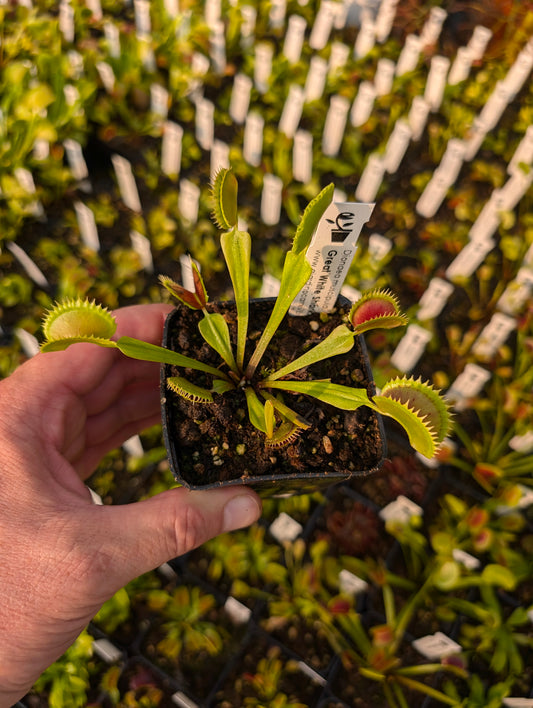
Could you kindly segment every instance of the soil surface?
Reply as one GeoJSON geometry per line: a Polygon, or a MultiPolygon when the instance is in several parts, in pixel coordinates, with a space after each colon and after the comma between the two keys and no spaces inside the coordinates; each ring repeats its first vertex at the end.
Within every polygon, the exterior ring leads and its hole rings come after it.
{"type": "MultiPolygon", "coordinates": [[[[273,475],[320,474],[330,475],[347,477],[371,471],[382,462],[385,444],[381,437],[378,417],[369,409],[363,406],[354,412],[343,411],[306,396],[284,393],[284,402],[312,424],[294,442],[282,448],[273,448],[265,445],[265,436],[248,422],[245,392],[237,389],[221,395],[214,394],[214,403],[192,403],[167,390],[162,394],[169,404],[167,432],[179,449],[175,457],[185,484],[201,485],[273,475]]],[[[305,317],[286,316],[262,361],[258,372],[277,369],[323,339],[343,320],[344,310],[340,307],[323,322],[318,314],[305,317]]],[[[330,378],[333,382],[353,387],[365,387],[371,395],[374,391],[363,343],[357,338],[351,352],[312,365],[289,376],[301,380],[330,378]]],[[[201,314],[184,307],[175,311],[168,325],[165,346],[215,366],[220,366],[220,358],[202,339],[195,326],[201,314]]],[[[249,338],[246,357],[250,356],[270,313],[272,301],[254,301],[250,317],[249,338]]],[[[211,375],[167,366],[165,375],[181,375],[200,386],[211,387],[211,375]]],[[[236,335],[236,316],[230,303],[211,303],[209,310],[223,314],[228,323],[233,341],[236,335]]]]}

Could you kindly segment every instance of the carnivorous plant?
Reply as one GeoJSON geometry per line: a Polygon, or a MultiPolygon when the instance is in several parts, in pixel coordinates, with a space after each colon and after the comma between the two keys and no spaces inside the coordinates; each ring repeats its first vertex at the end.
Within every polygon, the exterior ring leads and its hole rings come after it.
{"type": "Polygon", "coordinates": [[[222,169],[213,182],[214,220],[222,231],[221,247],[233,286],[238,320],[236,343],[234,348],[226,319],[219,313],[208,312],[208,297],[200,271],[191,259],[195,291],[189,291],[168,277],[161,276],[161,284],[180,302],[204,314],[197,327],[205,341],[220,355],[223,365],[217,368],[170,350],[124,336],[114,340],[115,320],[111,312],[93,302],[73,300],[58,304],[46,316],[43,327],[46,340],[42,347],[43,352],[61,350],[76,342],[91,342],[101,346],[117,348],[127,356],[205,372],[213,379],[210,388],[198,386],[182,375],[167,378],[169,390],[194,402],[212,402],[215,395],[244,391],[250,423],[265,434],[265,444],[274,447],[290,443],[301,431],[310,427],[310,423],[294,411],[282,395],[288,393],[311,396],[325,403],[350,412],[364,405],[394,419],[404,427],[414,448],[426,457],[431,457],[448,432],[450,419],[447,407],[440,395],[432,386],[412,378],[396,378],[386,383],[379,394],[370,397],[365,389],[336,384],[328,380],[293,380],[290,375],[315,363],[350,351],[358,334],[377,327],[390,328],[405,324],[407,319],[400,311],[396,297],[389,292],[381,290],[367,292],[353,305],[345,323],[338,326],[323,340],[274,372],[260,367],[262,357],[294,300],[313,272],[305,254],[321,218],[333,198],[334,184],[327,185],[308,205],[296,230],[291,249],[286,255],[278,294],[269,319],[249,360],[244,359],[249,321],[249,276],[251,245],[250,234],[238,228],[237,201],[237,181],[231,169],[222,169]]]}

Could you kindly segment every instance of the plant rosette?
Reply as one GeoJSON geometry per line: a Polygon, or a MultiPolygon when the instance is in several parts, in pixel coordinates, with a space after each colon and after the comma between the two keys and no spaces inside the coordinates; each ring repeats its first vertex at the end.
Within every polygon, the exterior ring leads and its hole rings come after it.
{"type": "MultiPolygon", "coordinates": [[[[407,323],[395,297],[387,291],[368,291],[351,307],[340,300],[333,312],[294,317],[288,314],[291,305],[313,272],[306,255],[316,229],[333,197],[334,184],[327,185],[308,205],[297,228],[291,248],[286,255],[277,298],[272,303],[257,303],[249,298],[251,235],[238,229],[237,182],[230,168],[219,171],[213,183],[214,219],[222,231],[221,246],[235,294],[235,303],[210,304],[200,272],[191,258],[192,291],[186,289],[166,276],[160,277],[163,285],[183,306],[171,318],[179,318],[177,335],[167,323],[166,346],[160,347],[127,337],[113,339],[116,326],[112,314],[94,303],[75,301],[59,304],[46,316],[43,329],[46,339],[42,351],[59,351],[78,341],[118,348],[124,355],[165,364],[163,405],[186,410],[189,422],[200,419],[204,427],[176,422],[182,431],[177,445],[186,449],[187,476],[175,465],[176,480],[189,487],[202,488],[223,484],[258,484],[263,495],[311,492],[320,477],[324,485],[358,474],[368,473],[378,468],[385,455],[383,436],[378,435],[380,414],[394,418],[406,431],[414,449],[431,458],[450,428],[450,414],[441,396],[428,383],[403,377],[387,382],[379,393],[375,393],[361,335],[375,328],[391,328],[407,323]],[[373,429],[370,452],[358,447],[363,431],[373,429]],[[208,452],[201,460],[199,446],[208,452]],[[318,451],[325,459],[315,463],[318,451]],[[339,445],[342,455],[336,456],[335,445],[339,445]],[[296,486],[288,475],[296,473],[296,486]]],[[[170,422],[164,409],[163,418],[171,465],[177,461],[170,422]]]]}

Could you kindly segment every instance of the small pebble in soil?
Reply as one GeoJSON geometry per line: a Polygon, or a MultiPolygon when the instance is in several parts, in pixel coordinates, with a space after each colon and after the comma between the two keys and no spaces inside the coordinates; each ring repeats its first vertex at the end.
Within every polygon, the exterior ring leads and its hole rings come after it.
{"type": "Polygon", "coordinates": [[[322,440],[324,449],[327,454],[331,454],[333,451],[333,446],[331,441],[329,437],[324,435],[322,440]]]}
{"type": "Polygon", "coordinates": [[[319,329],[320,325],[320,323],[314,320],[309,322],[309,325],[312,331],[316,332],[319,329]]]}

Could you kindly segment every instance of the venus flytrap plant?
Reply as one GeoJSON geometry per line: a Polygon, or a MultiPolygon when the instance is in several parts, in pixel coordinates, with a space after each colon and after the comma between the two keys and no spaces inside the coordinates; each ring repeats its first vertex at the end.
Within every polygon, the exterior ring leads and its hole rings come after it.
{"type": "Polygon", "coordinates": [[[161,284],[181,303],[204,314],[197,325],[201,336],[221,357],[223,364],[216,368],[170,350],[126,337],[112,339],[116,326],[112,314],[95,304],[77,300],[59,304],[49,312],[44,322],[45,343],[41,349],[46,352],[62,349],[75,342],[91,342],[102,346],[118,348],[125,355],[203,372],[212,380],[210,388],[197,385],[181,375],[168,377],[168,387],[178,395],[195,402],[212,402],[214,394],[244,391],[250,423],[264,433],[267,446],[277,447],[290,444],[301,431],[310,427],[310,423],[292,409],[281,396],[282,392],[313,397],[326,404],[349,412],[366,405],[380,414],[391,417],[404,427],[414,448],[426,457],[431,457],[449,430],[450,418],[447,407],[438,392],[422,381],[403,377],[388,382],[377,396],[370,397],[365,389],[336,384],[329,380],[292,380],[292,375],[321,361],[349,352],[353,347],[357,335],[377,327],[390,328],[406,324],[406,317],[400,311],[397,300],[389,291],[375,290],[366,293],[353,305],[345,322],[339,325],[323,340],[290,362],[273,371],[261,366],[261,361],[296,296],[304,286],[312,273],[306,254],[318,224],[333,197],[334,185],[328,185],[309,203],[296,230],[291,249],[286,255],[280,282],[280,290],[267,323],[249,359],[245,353],[249,323],[249,276],[251,245],[251,236],[238,228],[237,199],[237,180],[230,169],[221,169],[213,181],[214,221],[222,229],[221,246],[233,286],[237,313],[237,329],[235,354],[228,325],[222,314],[209,311],[207,292],[199,270],[191,259],[194,291],[189,291],[168,277],[161,277],[161,284]]]}

